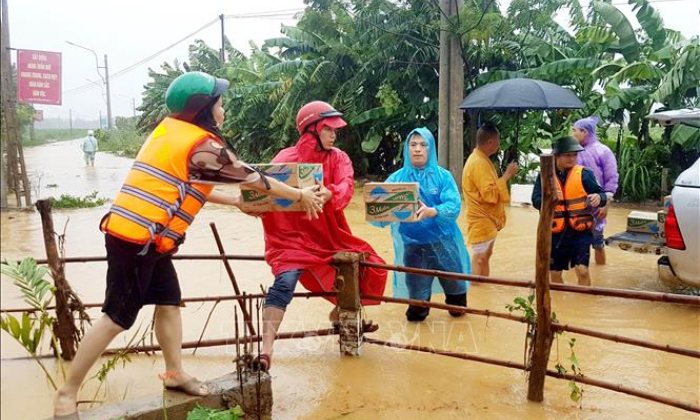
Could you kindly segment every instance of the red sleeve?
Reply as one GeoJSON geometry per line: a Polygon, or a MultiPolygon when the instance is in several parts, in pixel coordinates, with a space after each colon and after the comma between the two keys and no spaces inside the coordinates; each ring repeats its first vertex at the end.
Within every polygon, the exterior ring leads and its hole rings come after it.
{"type": "Polygon", "coordinates": [[[351,161],[346,153],[340,152],[335,155],[333,160],[331,182],[326,186],[333,194],[333,195],[330,203],[335,211],[342,210],[348,205],[354,194],[354,170],[351,161]]]}

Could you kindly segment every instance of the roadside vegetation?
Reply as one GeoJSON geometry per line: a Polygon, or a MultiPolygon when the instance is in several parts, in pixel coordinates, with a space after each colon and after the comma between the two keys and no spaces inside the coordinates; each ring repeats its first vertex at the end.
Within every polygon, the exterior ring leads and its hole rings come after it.
{"type": "Polygon", "coordinates": [[[85,136],[87,131],[86,129],[35,129],[32,137],[30,127],[23,127],[22,134],[22,142],[23,146],[28,147],[37,146],[56,141],[63,141],[76,139],[85,136]]]}
{"type": "MultiPolygon", "coordinates": [[[[687,39],[667,26],[648,0],[629,0],[634,16],[624,14],[615,4],[594,1],[586,9],[576,0],[514,0],[504,14],[495,4],[467,0],[458,17],[442,24],[437,2],[365,0],[348,3],[337,0],[309,1],[296,27],[281,27],[282,35],[255,46],[246,55],[226,44],[226,62],[221,64],[218,50],[197,39],[190,47],[189,61],[162,64],[159,69],[149,69],[150,80],[144,88],[140,118],[118,118],[115,131],[97,130],[100,150],[134,158],[148,133],[168,114],[163,96],[171,80],[186,71],[201,70],[230,80],[232,88],[225,94],[226,122],[220,131],[236,152],[245,161],[267,161],[280,149],[292,145],[297,139],[294,121],[298,107],[311,100],[323,98],[345,113],[350,127],[340,133],[338,143],[351,156],[357,177],[382,178],[396,169],[402,152],[403,136],[417,125],[437,131],[438,115],[439,35],[442,30],[460,35],[465,72],[465,94],[484,84],[508,78],[523,77],[542,79],[572,89],[584,103],[584,109],[573,112],[529,111],[522,116],[518,146],[521,158],[549,147],[553,138],[570,133],[572,123],[581,116],[596,115],[601,119],[598,136],[619,158],[621,198],[629,202],[662,198],[661,182],[663,170],[668,169],[668,183],[700,156],[700,130],[682,126],[664,129],[644,118],[658,104],[670,108],[697,107],[700,78],[700,38],[687,39]],[[572,26],[566,29],[551,17],[560,12],[567,14],[572,26]]],[[[514,153],[515,113],[485,113],[465,116],[465,156],[470,152],[475,122],[491,120],[502,128],[504,153],[497,160],[501,167],[514,153]]],[[[521,171],[519,182],[526,181],[527,171],[521,171]]]]}
{"type": "Polygon", "coordinates": [[[95,135],[98,141],[99,151],[113,153],[117,155],[132,158],[136,157],[148,133],[141,133],[136,127],[137,118],[133,117],[117,117],[115,120],[115,128],[111,130],[101,129],[95,131],[95,135]]]}
{"type": "Polygon", "coordinates": [[[98,191],[94,191],[86,196],[75,196],[67,194],[63,194],[59,197],[49,197],[53,209],[67,209],[90,208],[102,206],[104,204],[108,201],[106,198],[98,197],[98,191]]]}
{"type": "MultiPolygon", "coordinates": [[[[465,94],[487,83],[513,77],[528,77],[549,81],[572,89],[584,103],[584,109],[573,112],[528,111],[521,120],[519,150],[521,156],[548,148],[553,138],[570,133],[572,123],[582,116],[597,115],[601,120],[599,136],[620,158],[622,195],[625,200],[659,199],[662,168],[668,168],[671,180],[700,156],[700,130],[679,126],[666,130],[653,125],[645,116],[658,104],[671,108],[698,106],[698,87],[700,83],[700,38],[686,39],[679,32],[668,28],[648,0],[629,0],[634,15],[623,14],[624,6],[596,1],[584,8],[578,0],[514,0],[504,14],[494,2],[466,1],[458,16],[442,24],[436,2],[417,1],[360,0],[349,3],[337,0],[309,1],[296,27],[281,27],[282,35],[255,46],[246,54],[226,45],[226,62],[221,64],[218,50],[198,40],[190,46],[189,61],[165,63],[149,72],[151,79],[145,87],[137,129],[146,134],[167,114],[163,97],[170,82],[185,71],[201,70],[229,79],[232,87],[225,96],[226,120],[221,132],[245,161],[264,161],[296,141],[295,114],[302,104],[315,99],[325,99],[345,113],[350,127],[339,134],[339,145],[350,154],[358,177],[369,175],[385,176],[397,168],[404,135],[414,127],[423,125],[436,132],[438,117],[439,33],[444,30],[460,36],[465,72],[465,94]],[[551,17],[560,12],[568,16],[571,26],[566,29],[551,17]]],[[[489,119],[499,124],[504,135],[503,148],[513,154],[514,113],[482,113],[481,120],[489,119]]],[[[466,116],[469,124],[465,130],[465,151],[470,151],[470,132],[478,118],[466,116]]]]}

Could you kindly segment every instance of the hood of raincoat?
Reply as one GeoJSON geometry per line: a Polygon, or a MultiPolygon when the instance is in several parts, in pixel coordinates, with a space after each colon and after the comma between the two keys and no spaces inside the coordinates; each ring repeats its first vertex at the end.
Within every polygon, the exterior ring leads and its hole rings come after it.
{"type": "Polygon", "coordinates": [[[574,123],[574,128],[586,130],[587,134],[586,137],[582,143],[583,147],[591,143],[598,141],[596,131],[597,124],[598,122],[598,118],[594,116],[589,117],[580,119],[574,123]]]}
{"type": "Polygon", "coordinates": [[[416,128],[409,133],[405,140],[403,153],[404,163],[404,170],[413,172],[420,177],[420,173],[430,168],[434,168],[438,167],[438,163],[436,149],[436,143],[433,134],[425,127],[419,127],[421,128],[416,128]],[[410,155],[409,144],[411,137],[416,134],[419,135],[428,142],[428,159],[424,168],[416,168],[411,164],[410,155]]]}

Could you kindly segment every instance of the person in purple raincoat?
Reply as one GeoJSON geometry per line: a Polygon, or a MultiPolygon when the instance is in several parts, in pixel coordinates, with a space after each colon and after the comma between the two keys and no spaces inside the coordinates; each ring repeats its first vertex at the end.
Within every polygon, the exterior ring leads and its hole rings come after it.
{"type": "Polygon", "coordinates": [[[607,204],[593,212],[595,223],[592,247],[594,248],[596,264],[605,264],[606,260],[604,245],[603,232],[606,221],[607,212],[613,196],[617,190],[619,177],[616,159],[610,148],[600,142],[596,135],[597,117],[593,116],[575,121],[573,128],[573,135],[585,149],[578,154],[577,163],[592,170],[599,185],[601,185],[607,197],[607,204]]]}

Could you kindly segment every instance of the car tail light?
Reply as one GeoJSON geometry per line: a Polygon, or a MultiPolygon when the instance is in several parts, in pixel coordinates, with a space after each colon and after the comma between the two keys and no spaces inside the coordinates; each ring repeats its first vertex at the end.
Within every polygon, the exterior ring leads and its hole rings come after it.
{"type": "Polygon", "coordinates": [[[666,243],[668,248],[679,250],[684,250],[686,249],[682,235],[679,226],[677,218],[675,213],[674,206],[671,204],[666,215],[665,226],[666,243]]]}

